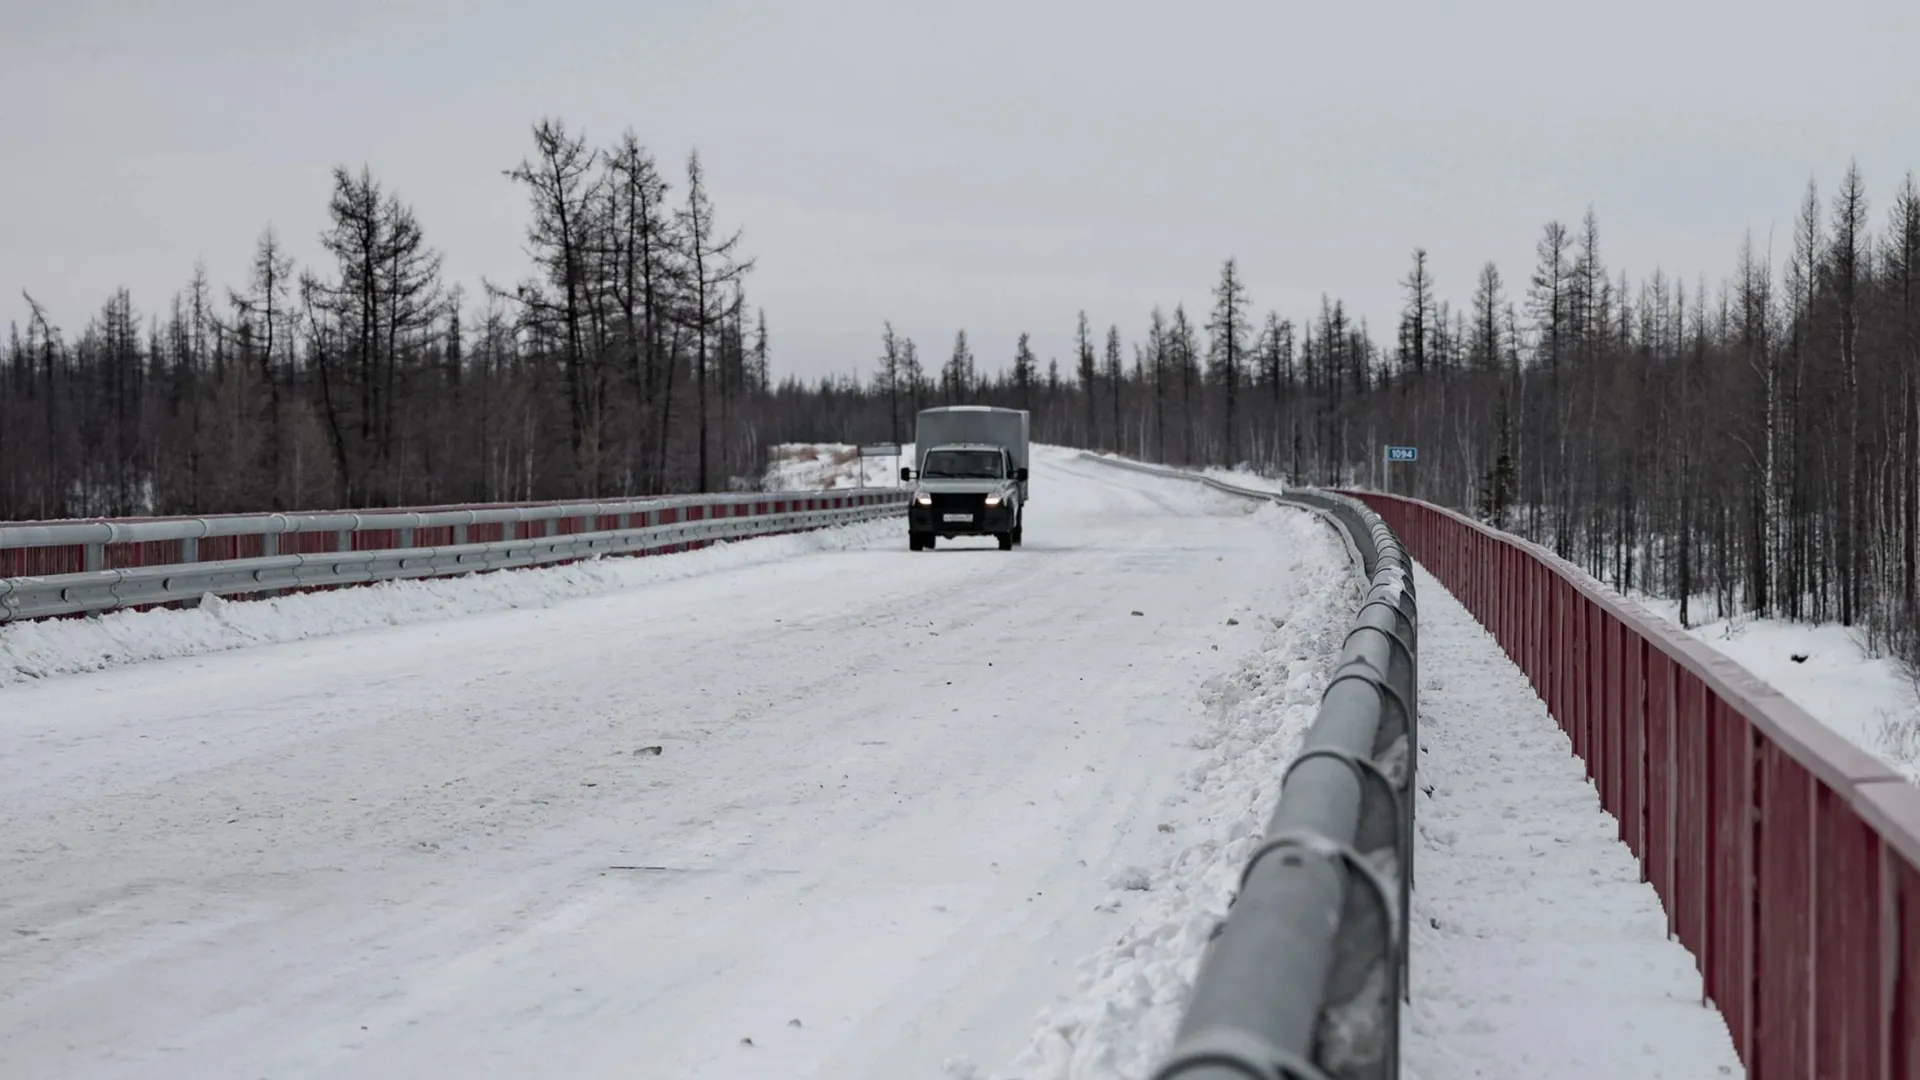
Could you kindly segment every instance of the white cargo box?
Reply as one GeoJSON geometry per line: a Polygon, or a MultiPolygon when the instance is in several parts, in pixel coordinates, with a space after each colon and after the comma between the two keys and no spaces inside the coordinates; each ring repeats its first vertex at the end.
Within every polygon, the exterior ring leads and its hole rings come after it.
{"type": "Polygon", "coordinates": [[[917,414],[914,440],[915,472],[923,468],[926,451],[939,446],[962,444],[987,444],[1007,447],[1016,468],[1030,468],[1029,437],[1029,415],[1028,411],[987,406],[951,406],[925,409],[917,414]]]}

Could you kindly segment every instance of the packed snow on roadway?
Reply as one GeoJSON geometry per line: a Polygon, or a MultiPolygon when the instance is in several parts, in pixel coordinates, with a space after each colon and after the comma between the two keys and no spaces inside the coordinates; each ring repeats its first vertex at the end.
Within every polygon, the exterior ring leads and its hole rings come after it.
{"type": "MultiPolygon", "coordinates": [[[[1409,1080],[1464,1080],[1485,1076],[1620,1077],[1739,1077],[1743,1072],[1722,1018],[1702,1001],[1702,982],[1690,953],[1667,936],[1664,910],[1598,797],[1569,741],[1521,671],[1461,604],[1418,565],[1415,574],[1421,621],[1421,743],[1410,961],[1412,999],[1402,1015],[1403,1073],[1409,1080]]],[[[1209,470],[1209,475],[1252,490],[1282,491],[1283,482],[1241,470],[1209,470]]]]}
{"type": "Polygon", "coordinates": [[[1342,542],[1313,516],[1038,450],[1024,547],[1003,553],[988,539],[909,553],[901,521],[726,545],[697,553],[1,628],[0,785],[0,1076],[290,1076],[1141,1077],[1169,1044],[1201,951],[1270,812],[1283,767],[1310,721],[1359,594],[1342,542]]]}

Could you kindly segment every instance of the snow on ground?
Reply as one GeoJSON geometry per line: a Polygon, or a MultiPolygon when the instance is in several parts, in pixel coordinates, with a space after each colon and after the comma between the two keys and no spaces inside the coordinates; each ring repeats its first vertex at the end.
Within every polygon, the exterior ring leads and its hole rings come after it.
{"type": "MultiPolygon", "coordinates": [[[[1264,475],[1245,465],[1230,469],[1214,466],[1188,470],[1195,474],[1250,490],[1280,493],[1289,489],[1283,478],[1264,475]]],[[[1094,457],[1110,460],[1153,464],[1142,459],[1109,453],[1084,452],[1094,457]]]]}
{"type": "Polygon", "coordinates": [[[1212,467],[1200,470],[1203,475],[1216,480],[1252,490],[1280,493],[1289,489],[1283,478],[1263,475],[1243,466],[1235,469],[1212,467]]]}
{"type": "Polygon", "coordinates": [[[251,600],[211,598],[196,609],[109,613],[95,618],[48,620],[0,624],[0,686],[155,659],[192,656],[262,644],[291,642],[388,626],[404,626],[503,610],[547,607],[569,600],[610,594],[720,571],[764,565],[811,554],[861,549],[898,539],[904,525],[897,518],[788,535],[740,540],[670,556],[597,558],[568,565],[445,578],[382,582],[354,588],[251,600]]]}
{"type": "Polygon", "coordinates": [[[1462,606],[1422,569],[1415,570],[1421,617],[1421,759],[1412,925],[1412,1003],[1405,1022],[1405,1074],[1409,1080],[1450,1080],[1492,1076],[1578,1078],[1699,1078],[1743,1075],[1719,1013],[1701,1004],[1702,982],[1688,953],[1668,937],[1662,907],[1599,801],[1569,743],[1520,671],[1462,606]]]}
{"type": "Polygon", "coordinates": [[[863,487],[899,487],[899,468],[911,463],[912,444],[903,444],[900,458],[886,457],[861,458],[854,444],[823,443],[819,444],[782,444],[774,447],[762,486],[769,491],[801,491],[841,489],[863,487]]]}
{"type": "MultiPolygon", "coordinates": [[[[1279,781],[1312,721],[1362,591],[1339,539],[1307,514],[1266,505],[1256,515],[1273,520],[1293,554],[1286,572],[1293,594],[1277,616],[1258,628],[1266,641],[1237,671],[1207,681],[1208,724],[1191,741],[1206,756],[1183,771],[1183,789],[1167,799],[1165,816],[1187,840],[1158,865],[1130,868],[1108,883],[1119,890],[1100,907],[1131,916],[1106,946],[1082,963],[1079,987],[1049,1010],[1034,1038],[1008,1069],[991,1075],[1008,1080],[1079,1080],[1148,1076],[1171,1046],[1206,943],[1227,910],[1243,867],[1261,838],[1279,795],[1279,781]],[[1146,894],[1129,905],[1130,890],[1146,894]]],[[[953,1070],[957,1076],[979,1075],[963,1066],[953,1070]]]]}
{"type": "MultiPolygon", "coordinates": [[[[310,599],[370,609],[354,631],[0,686],[0,926],[0,1076],[336,1076],[936,1077],[1076,1043],[1081,1077],[1152,1056],[1145,1043],[1170,1033],[1203,910],[1217,910],[1323,670],[1350,587],[1339,543],[1310,517],[1039,450],[1025,547],[1002,553],[988,540],[911,554],[896,530],[552,604],[380,626],[381,592],[366,588],[310,599]]],[[[711,553],[606,564],[609,569],[718,559],[711,553]]],[[[142,613],[155,627],[196,613],[142,613]]]]}
{"type": "MultiPolygon", "coordinates": [[[[1848,741],[1920,784],[1920,709],[1913,680],[1892,657],[1868,655],[1858,631],[1834,624],[1813,624],[1743,616],[1699,622],[1688,630],[1694,637],[1744,666],[1848,741]]],[[[1635,595],[1636,602],[1678,625],[1678,602],[1635,595]]],[[[1696,620],[1704,604],[1693,605],[1696,620]]]]}

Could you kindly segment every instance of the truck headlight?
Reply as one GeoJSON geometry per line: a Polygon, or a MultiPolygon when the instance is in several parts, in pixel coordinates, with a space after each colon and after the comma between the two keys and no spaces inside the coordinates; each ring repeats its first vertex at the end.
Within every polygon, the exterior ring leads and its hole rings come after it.
{"type": "Polygon", "coordinates": [[[919,505],[926,506],[930,506],[932,502],[931,495],[926,492],[918,492],[914,498],[914,502],[919,505]]]}
{"type": "Polygon", "coordinates": [[[984,501],[986,506],[992,507],[999,506],[1003,500],[1003,495],[999,493],[994,493],[986,496],[984,501]]]}

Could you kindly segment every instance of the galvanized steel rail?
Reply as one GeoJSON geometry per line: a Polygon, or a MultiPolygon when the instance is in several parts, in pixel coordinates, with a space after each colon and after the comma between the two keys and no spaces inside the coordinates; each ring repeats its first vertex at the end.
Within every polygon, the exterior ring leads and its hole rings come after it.
{"type": "Polygon", "coordinates": [[[0,622],[192,601],[206,594],[229,596],[532,567],[606,555],[643,554],[727,540],[829,527],[898,515],[906,509],[906,493],[889,488],[840,493],[773,493],[415,511],[259,515],[0,526],[0,553],[30,549],[83,548],[86,570],[0,579],[0,622]],[[260,556],[201,560],[200,541],[218,538],[257,538],[260,556]],[[327,533],[331,549],[278,554],[279,537],[327,533]],[[134,546],[135,566],[107,567],[109,552],[134,546]],[[468,542],[468,531],[490,525],[502,538],[468,542]],[[415,544],[418,533],[431,530],[449,543],[415,544]],[[148,559],[155,544],[169,546],[160,562],[148,559]]]}
{"type": "Polygon", "coordinates": [[[1264,839],[1243,870],[1241,886],[1205,957],[1173,1048],[1153,1077],[1157,1080],[1388,1080],[1400,1075],[1399,1006],[1408,993],[1407,923],[1412,875],[1413,793],[1417,759],[1417,613],[1411,561],[1396,535],[1371,509],[1345,496],[1320,492],[1264,493],[1200,475],[1087,454],[1087,459],[1146,473],[1191,480],[1225,493],[1297,506],[1319,513],[1337,526],[1361,564],[1369,584],[1316,717],[1287,773],[1264,839]]]}

